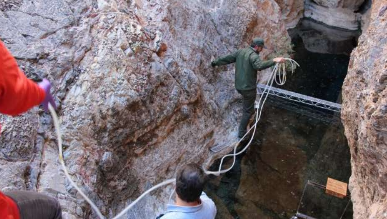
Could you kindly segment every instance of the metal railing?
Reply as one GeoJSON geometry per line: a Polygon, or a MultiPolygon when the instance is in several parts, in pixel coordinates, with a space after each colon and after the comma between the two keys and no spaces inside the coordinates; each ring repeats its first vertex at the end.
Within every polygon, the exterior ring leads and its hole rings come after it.
{"type": "MultiPolygon", "coordinates": [[[[269,90],[269,94],[275,96],[285,99],[297,102],[311,106],[317,107],[323,109],[335,112],[340,112],[341,110],[341,104],[331,102],[312,97],[285,90],[273,87],[269,90]]],[[[257,85],[257,90],[258,94],[262,94],[263,90],[264,90],[266,85],[260,84],[257,85]]]]}

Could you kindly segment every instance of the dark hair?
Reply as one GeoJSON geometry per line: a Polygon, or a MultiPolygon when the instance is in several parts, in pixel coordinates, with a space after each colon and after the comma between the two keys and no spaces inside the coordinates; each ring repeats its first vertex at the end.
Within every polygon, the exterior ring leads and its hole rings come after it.
{"type": "Polygon", "coordinates": [[[176,192],[180,199],[187,202],[193,202],[198,200],[204,188],[205,182],[206,182],[206,178],[204,173],[202,169],[199,165],[192,163],[183,167],[178,173],[176,179],[176,192]]]}

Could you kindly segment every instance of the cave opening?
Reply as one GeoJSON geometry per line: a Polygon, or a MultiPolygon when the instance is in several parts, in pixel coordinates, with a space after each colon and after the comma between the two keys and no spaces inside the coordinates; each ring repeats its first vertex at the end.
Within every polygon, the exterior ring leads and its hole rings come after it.
{"type": "MultiPolygon", "coordinates": [[[[315,218],[342,218],[351,219],[353,214],[352,205],[349,197],[342,199],[324,194],[324,190],[314,187],[306,189],[303,196],[304,186],[309,179],[325,186],[328,177],[348,183],[351,173],[350,154],[343,127],[340,120],[340,113],[335,113],[285,101],[281,101],[277,98],[270,97],[264,108],[261,120],[258,125],[254,143],[247,151],[238,157],[236,164],[231,171],[219,177],[212,177],[209,181],[206,191],[215,202],[218,209],[217,218],[260,218],[281,219],[290,218],[295,215],[301,198],[300,212],[315,218]]],[[[294,58],[301,66],[293,75],[289,75],[286,84],[279,88],[337,103],[341,103],[341,88],[346,75],[351,52],[356,46],[360,33],[356,31],[347,31],[331,27],[306,19],[302,19],[297,26],[289,31],[294,47],[294,58]]],[[[219,163],[215,161],[212,168],[217,169],[219,163]]]]}
{"type": "Polygon", "coordinates": [[[365,0],[362,5],[360,5],[359,9],[355,11],[355,13],[359,13],[364,14],[369,10],[371,9],[372,1],[373,0],[365,0]]]}

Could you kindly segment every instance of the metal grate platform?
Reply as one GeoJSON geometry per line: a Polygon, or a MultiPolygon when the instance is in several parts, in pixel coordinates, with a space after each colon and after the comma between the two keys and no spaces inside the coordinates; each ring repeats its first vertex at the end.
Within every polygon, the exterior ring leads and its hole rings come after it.
{"type": "MultiPolygon", "coordinates": [[[[285,99],[297,102],[308,105],[335,112],[340,112],[341,110],[341,104],[331,102],[312,97],[285,90],[273,87],[272,87],[269,92],[270,95],[276,96],[285,99]]],[[[257,86],[257,90],[258,94],[262,94],[266,86],[267,85],[259,84],[257,86]]]]}

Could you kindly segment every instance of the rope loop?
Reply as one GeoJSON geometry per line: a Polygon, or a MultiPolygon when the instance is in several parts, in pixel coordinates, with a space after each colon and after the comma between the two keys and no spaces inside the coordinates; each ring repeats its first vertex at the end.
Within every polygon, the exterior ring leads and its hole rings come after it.
{"type": "Polygon", "coordinates": [[[276,63],[274,67],[271,72],[270,77],[266,84],[265,88],[262,93],[257,103],[257,106],[255,114],[255,121],[254,125],[250,128],[242,138],[235,142],[231,144],[233,147],[233,153],[223,156],[220,163],[219,167],[217,171],[210,171],[203,168],[205,173],[208,175],[212,174],[213,175],[218,176],[231,170],[234,166],[236,161],[236,157],[246,151],[252,142],[254,135],[256,131],[257,125],[261,117],[263,107],[267,99],[274,82],[278,85],[284,85],[286,81],[286,66],[286,62],[290,63],[291,73],[293,74],[296,67],[300,67],[298,63],[292,59],[288,58],[285,58],[285,63],[276,63]],[[243,149],[237,152],[237,148],[239,145],[247,136],[253,129],[251,137],[249,141],[243,149]],[[223,163],[225,158],[233,156],[233,162],[231,166],[226,169],[222,169],[223,163]]]}
{"type": "MultiPolygon", "coordinates": [[[[256,111],[255,123],[239,141],[233,143],[234,147],[233,152],[234,153],[223,156],[220,163],[218,171],[208,171],[203,168],[204,172],[208,175],[212,174],[218,176],[231,170],[235,164],[237,156],[247,150],[253,140],[254,134],[251,137],[248,143],[241,151],[237,152],[237,148],[239,144],[248,134],[252,129],[255,134],[257,124],[261,117],[262,110],[274,81],[279,85],[285,84],[286,80],[286,63],[277,63],[272,70],[270,78],[267,83],[263,92],[258,102],[258,107],[256,111]],[[228,168],[223,170],[222,167],[225,158],[233,156],[233,164],[228,168]]],[[[49,110],[53,119],[54,125],[56,132],[59,151],[59,160],[66,177],[70,183],[79,193],[90,205],[100,219],[104,219],[105,218],[100,211],[93,201],[90,200],[71,178],[69,174],[63,158],[62,136],[61,131],[59,120],[54,108],[49,104],[49,110]]],[[[144,197],[151,192],[159,188],[175,182],[175,179],[168,179],[154,186],[146,191],[128,206],[124,209],[116,216],[112,219],[117,219],[121,217],[135,205],[144,197]]],[[[292,71],[293,74],[295,67],[300,65],[293,60],[288,58],[285,58],[286,61],[290,62],[292,71]]]]}

